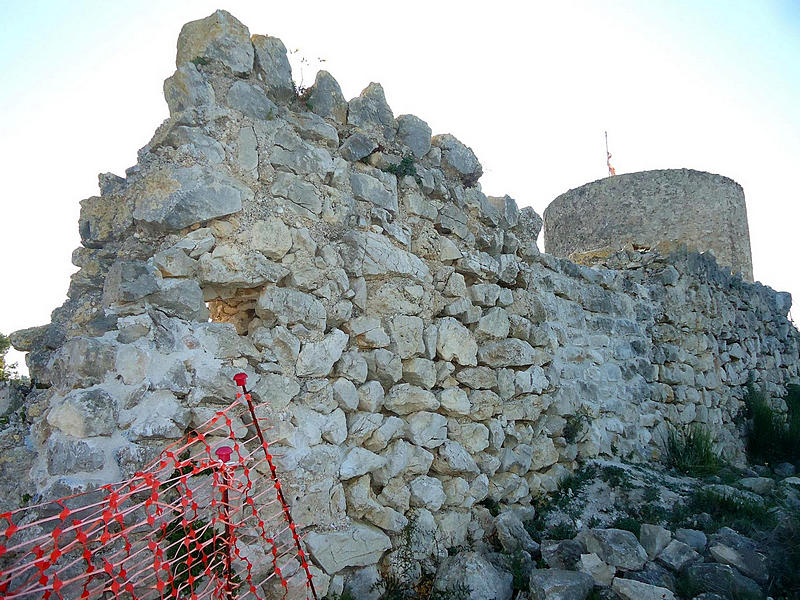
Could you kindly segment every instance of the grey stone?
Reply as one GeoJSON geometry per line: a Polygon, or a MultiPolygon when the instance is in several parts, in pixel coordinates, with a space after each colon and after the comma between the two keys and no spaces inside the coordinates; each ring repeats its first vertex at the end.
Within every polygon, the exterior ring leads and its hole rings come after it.
{"type": "Polygon", "coordinates": [[[343,158],[350,161],[357,161],[369,155],[378,148],[377,144],[367,136],[360,132],[355,132],[347,138],[340,148],[340,152],[343,158]]]}
{"type": "Polygon", "coordinates": [[[407,424],[406,435],[408,440],[419,446],[430,449],[435,448],[442,444],[447,437],[447,419],[442,415],[425,411],[420,411],[407,416],[407,424]]]}
{"type": "Polygon", "coordinates": [[[784,478],[793,476],[796,472],[796,467],[792,464],[787,462],[783,462],[774,466],[773,470],[775,474],[779,477],[784,478]]]}
{"type": "Polygon", "coordinates": [[[411,481],[409,485],[411,494],[410,499],[411,506],[425,508],[433,512],[438,511],[441,507],[445,500],[445,494],[440,480],[426,476],[419,476],[411,481]]]}
{"type": "Polygon", "coordinates": [[[287,275],[288,271],[285,267],[268,259],[261,252],[242,250],[240,246],[224,244],[216,246],[211,254],[205,254],[200,257],[198,277],[199,282],[204,285],[220,285],[230,288],[254,288],[269,283],[274,283],[282,279],[287,275]]]}
{"type": "Polygon", "coordinates": [[[110,435],[115,431],[118,411],[115,400],[102,388],[74,389],[61,400],[55,399],[54,404],[47,416],[47,421],[50,425],[75,438],[83,438],[101,435],[110,435]]]}
{"type": "Polygon", "coordinates": [[[285,288],[269,285],[264,290],[259,297],[255,307],[256,314],[263,319],[265,323],[269,325],[277,323],[284,326],[290,326],[296,324],[302,324],[311,329],[325,330],[326,321],[326,312],[323,304],[312,295],[289,288],[285,288]]]}
{"type": "Polygon", "coordinates": [[[688,545],[700,554],[704,553],[707,543],[707,538],[706,534],[698,530],[680,528],[675,531],[675,539],[688,545]]]}
{"type": "Polygon", "coordinates": [[[320,69],[317,73],[314,83],[309,90],[307,103],[313,112],[323,117],[331,119],[340,124],[344,124],[347,119],[348,104],[345,100],[338,82],[326,71],[320,69]]]}
{"type": "Polygon", "coordinates": [[[535,542],[525,528],[521,520],[513,511],[507,510],[496,517],[494,523],[498,539],[504,550],[509,553],[513,553],[522,550],[531,554],[535,554],[539,549],[539,544],[535,542]]]}
{"type": "Polygon", "coordinates": [[[436,383],[437,377],[436,367],[434,362],[430,360],[422,358],[412,358],[403,362],[403,377],[408,383],[428,389],[433,388],[436,383]]]}
{"type": "Polygon", "coordinates": [[[763,598],[764,596],[756,582],[740,573],[730,566],[713,563],[702,563],[688,566],[684,572],[687,585],[690,589],[721,594],[725,597],[758,598],[763,598]]]}
{"type": "Polygon", "coordinates": [[[499,341],[481,345],[478,349],[478,361],[489,366],[494,368],[505,367],[517,367],[528,366],[534,364],[539,360],[539,356],[536,351],[528,342],[514,338],[510,338],[499,341]]]}
{"type": "Polygon", "coordinates": [[[677,572],[682,570],[686,565],[696,561],[701,560],[701,556],[686,544],[677,540],[672,540],[657,557],[657,561],[661,564],[677,572]]]}
{"type": "Polygon", "coordinates": [[[666,588],[672,590],[676,590],[676,578],[669,570],[653,562],[647,562],[642,570],[627,572],[626,577],[630,579],[634,579],[654,586],[666,588]]]}
{"type": "Polygon", "coordinates": [[[186,23],[179,34],[177,48],[176,66],[179,67],[196,59],[212,59],[225,65],[238,74],[246,74],[253,70],[254,53],[248,28],[226,11],[218,10],[206,18],[186,23]]]}
{"type": "Polygon", "coordinates": [[[581,572],[554,569],[534,570],[531,574],[529,582],[531,600],[585,600],[594,586],[594,581],[591,575],[581,572]]]}
{"type": "Polygon", "coordinates": [[[47,442],[47,470],[50,475],[69,475],[81,472],[90,472],[102,469],[105,461],[105,451],[95,440],[77,440],[62,436],[53,435],[47,442]]]}
{"type": "Polygon", "coordinates": [[[625,600],[675,600],[676,597],[672,591],[666,588],[651,585],[635,580],[616,577],[612,583],[612,589],[625,600]]]}
{"type": "Polygon", "coordinates": [[[302,178],[290,173],[277,172],[271,188],[271,193],[275,196],[287,199],[298,208],[314,215],[319,215],[322,210],[322,198],[319,192],[315,186],[307,182],[302,178]]]}
{"type": "Polygon", "coordinates": [[[433,463],[432,468],[435,472],[446,475],[460,476],[462,475],[471,476],[477,475],[480,471],[475,461],[464,448],[462,445],[454,441],[446,440],[439,448],[433,463]]]}
{"type": "Polygon", "coordinates": [[[251,39],[255,56],[255,70],[259,78],[265,85],[270,96],[277,101],[286,102],[294,98],[295,94],[291,68],[287,55],[287,51],[282,41],[275,37],[259,35],[253,35],[251,39]]]}
{"type": "Polygon", "coordinates": [[[332,369],[335,362],[339,360],[350,336],[335,328],[321,342],[308,342],[302,348],[299,354],[296,367],[297,376],[318,377],[326,377],[332,369]]]}
{"type": "Polygon", "coordinates": [[[212,86],[202,75],[193,64],[187,64],[180,67],[172,76],[165,80],[163,87],[164,94],[171,116],[176,116],[188,110],[214,106],[216,101],[215,94],[212,86]]]}
{"type": "Polygon", "coordinates": [[[242,170],[247,172],[251,172],[258,168],[259,161],[256,136],[252,127],[242,127],[239,131],[237,142],[237,161],[242,170]]]}
{"type": "Polygon", "coordinates": [[[450,170],[468,186],[475,185],[482,174],[482,168],[477,158],[471,149],[466,146],[450,134],[444,134],[433,137],[432,141],[432,145],[438,148],[442,151],[442,161],[445,167],[450,170]]]}
{"type": "Polygon", "coordinates": [[[421,159],[427,154],[431,147],[431,136],[432,130],[425,121],[413,115],[399,115],[396,120],[398,126],[397,135],[398,141],[408,147],[416,158],[421,159]]]}
{"type": "MultiPolygon", "coordinates": [[[[184,126],[177,126],[171,130],[169,134],[164,138],[164,144],[180,149],[195,157],[203,159],[211,164],[219,164],[223,162],[225,158],[225,151],[223,146],[214,138],[204,134],[201,128],[184,126]]],[[[255,139],[253,143],[255,146],[255,139]]]]}
{"type": "Polygon", "coordinates": [[[496,569],[486,558],[474,552],[462,552],[453,556],[449,556],[444,559],[437,570],[433,585],[435,590],[442,592],[452,591],[462,586],[469,589],[468,599],[472,600],[510,600],[513,592],[512,583],[513,578],[510,573],[496,569]]]}
{"type": "Polygon", "coordinates": [[[381,139],[390,142],[395,139],[396,125],[393,114],[386,100],[382,86],[373,82],[368,85],[357,98],[352,99],[348,104],[347,123],[360,128],[368,132],[376,133],[381,139]]]}
{"type": "Polygon", "coordinates": [[[710,536],[709,543],[709,552],[716,562],[727,564],[735,567],[745,575],[757,581],[766,582],[769,577],[769,573],[767,557],[759,551],[756,542],[727,527],[723,527],[716,533],[710,536]]]}
{"type": "Polygon", "coordinates": [[[667,545],[671,541],[672,535],[670,531],[660,526],[649,524],[642,524],[639,537],[640,542],[646,551],[651,560],[657,556],[667,545]]]}
{"type": "Polygon", "coordinates": [[[437,322],[438,328],[437,353],[442,360],[449,361],[454,360],[462,366],[476,366],[478,348],[471,332],[454,318],[446,317],[437,322]]]}
{"type": "Polygon", "coordinates": [[[354,478],[379,469],[385,465],[387,461],[384,457],[376,454],[364,448],[352,448],[345,457],[340,467],[339,472],[340,477],[345,480],[354,478]]]}
{"type": "Polygon", "coordinates": [[[431,275],[429,268],[419,257],[394,245],[385,237],[372,232],[351,232],[346,236],[347,250],[345,266],[349,273],[366,277],[404,276],[422,283],[430,281],[431,275]],[[360,272],[356,271],[355,267],[360,267],[360,272]]]}
{"type": "Polygon", "coordinates": [[[353,523],[346,529],[338,531],[321,532],[313,531],[306,536],[305,541],[312,556],[328,574],[332,575],[347,567],[356,566],[368,566],[377,563],[384,552],[392,547],[389,537],[377,528],[359,523],[353,523]]]}
{"type": "Polygon", "coordinates": [[[392,212],[396,212],[398,208],[398,202],[396,184],[396,179],[391,178],[389,185],[382,180],[367,174],[358,172],[352,172],[350,176],[350,181],[355,198],[359,200],[367,201],[379,207],[384,208],[392,212]]]}
{"type": "Polygon", "coordinates": [[[647,559],[647,553],[630,531],[611,529],[592,529],[581,532],[580,538],[585,545],[588,552],[593,552],[605,562],[619,568],[627,570],[636,570],[641,569],[647,559]]]}
{"type": "Polygon", "coordinates": [[[148,264],[140,261],[117,261],[110,268],[104,284],[103,293],[104,304],[109,305],[116,303],[133,302],[141,299],[159,290],[159,278],[155,268],[148,264]]]}
{"type": "Polygon", "coordinates": [[[196,165],[191,167],[179,167],[159,169],[148,174],[148,185],[145,192],[136,198],[133,216],[136,221],[158,230],[179,230],[194,224],[235,213],[241,210],[243,201],[252,199],[253,192],[239,182],[220,171],[196,165]]]}
{"type": "Polygon", "coordinates": [[[595,586],[605,587],[606,588],[610,586],[615,576],[616,569],[599,559],[597,555],[593,553],[581,554],[580,560],[577,566],[579,571],[586,573],[592,576],[595,586]]]}
{"type": "Polygon", "coordinates": [[[739,480],[738,484],[750,491],[754,492],[760,495],[766,494],[773,490],[775,486],[775,480],[768,477],[748,477],[739,480]]]}
{"type": "Polygon", "coordinates": [[[274,102],[269,99],[264,91],[259,87],[240,80],[233,83],[226,94],[226,101],[228,105],[235,110],[256,121],[271,119],[278,115],[278,109],[274,102]]]}
{"type": "Polygon", "coordinates": [[[414,412],[427,410],[432,411],[438,410],[439,402],[435,395],[431,392],[422,388],[406,383],[395,385],[391,388],[384,401],[384,408],[400,415],[407,415],[414,412]]]}
{"type": "Polygon", "coordinates": [[[292,244],[291,233],[289,229],[281,219],[274,217],[266,217],[268,218],[254,222],[249,233],[248,240],[251,248],[260,252],[268,258],[272,260],[281,260],[291,248],[292,244]]]}
{"type": "Polygon", "coordinates": [[[160,282],[158,291],[148,296],[147,301],[169,315],[179,317],[191,321],[207,322],[209,312],[204,300],[203,293],[197,281],[186,279],[165,279],[160,282]]]}

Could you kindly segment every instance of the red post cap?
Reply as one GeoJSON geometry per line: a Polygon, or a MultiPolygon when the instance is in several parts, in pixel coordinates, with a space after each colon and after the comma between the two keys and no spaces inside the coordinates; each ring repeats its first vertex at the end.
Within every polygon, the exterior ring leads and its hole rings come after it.
{"type": "Polygon", "coordinates": [[[231,447],[227,446],[220,446],[215,452],[216,456],[223,462],[227,463],[230,459],[233,451],[231,447]]]}
{"type": "Polygon", "coordinates": [[[247,374],[243,372],[239,373],[237,373],[233,378],[237,386],[242,387],[244,387],[246,383],[247,379],[247,374]]]}

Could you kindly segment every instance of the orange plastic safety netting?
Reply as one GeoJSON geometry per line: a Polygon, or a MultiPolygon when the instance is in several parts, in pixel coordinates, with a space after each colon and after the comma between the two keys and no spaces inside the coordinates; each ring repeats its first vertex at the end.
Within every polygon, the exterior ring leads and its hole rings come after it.
{"type": "Polygon", "coordinates": [[[128,480],[83,493],[0,514],[0,599],[42,599],[112,598],[137,599],[224,599],[317,598],[301,540],[286,502],[264,431],[268,429],[263,405],[256,405],[245,387],[246,375],[240,374],[234,378],[241,389],[234,402],[218,411],[209,421],[162,451],[158,458],[128,480]],[[246,424],[244,436],[240,426],[235,434],[235,423],[246,424]]]}

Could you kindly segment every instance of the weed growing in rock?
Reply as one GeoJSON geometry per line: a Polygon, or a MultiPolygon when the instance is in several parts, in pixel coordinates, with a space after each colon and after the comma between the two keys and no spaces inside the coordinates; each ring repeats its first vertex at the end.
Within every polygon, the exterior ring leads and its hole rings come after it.
{"type": "Polygon", "coordinates": [[[613,488],[618,488],[627,490],[632,489],[632,486],[628,472],[621,467],[610,465],[603,465],[600,470],[600,478],[607,483],[613,488]]]}
{"type": "Polygon", "coordinates": [[[611,523],[611,528],[615,528],[632,532],[638,539],[641,529],[641,520],[628,516],[620,516],[611,523]]]}
{"type": "Polygon", "coordinates": [[[713,448],[713,442],[710,432],[704,426],[695,425],[681,430],[669,428],[665,445],[666,462],[671,467],[684,474],[697,477],[704,477],[718,472],[722,465],[722,461],[713,448]]]}
{"type": "Polygon", "coordinates": [[[190,62],[196,66],[204,66],[210,64],[211,60],[209,58],[201,56],[198,56],[193,58],[190,62]]]}
{"type": "Polygon", "coordinates": [[[746,535],[750,535],[761,530],[773,528],[776,524],[775,516],[760,503],[752,501],[746,498],[723,494],[713,490],[701,488],[695,491],[685,504],[676,508],[669,517],[669,522],[675,526],[698,527],[708,532],[714,532],[725,525],[746,535]],[[705,513],[711,517],[707,522],[702,520],[698,522],[691,519],[701,513],[705,513]]]}
{"type": "Polygon", "coordinates": [[[788,394],[785,400],[788,410],[785,418],[771,407],[765,395],[757,391],[750,382],[745,400],[752,423],[752,427],[748,437],[747,448],[751,460],[776,463],[785,461],[794,462],[800,460],[800,385],[787,385],[788,394]]]}
{"type": "Polygon", "coordinates": [[[563,429],[563,436],[568,443],[573,443],[579,439],[584,432],[586,426],[590,420],[589,412],[582,406],[581,408],[576,414],[568,416],[566,419],[566,423],[563,429]]]}

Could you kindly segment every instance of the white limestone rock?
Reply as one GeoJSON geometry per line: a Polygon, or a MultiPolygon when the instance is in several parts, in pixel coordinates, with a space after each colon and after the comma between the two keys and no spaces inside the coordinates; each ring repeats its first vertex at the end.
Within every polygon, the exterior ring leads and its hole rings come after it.
{"type": "Polygon", "coordinates": [[[313,531],[306,536],[305,541],[312,556],[328,574],[332,575],[347,567],[375,565],[385,551],[391,549],[392,545],[388,536],[378,529],[369,525],[354,523],[345,530],[324,532],[313,531]]]}
{"type": "Polygon", "coordinates": [[[319,342],[308,342],[304,344],[299,354],[296,367],[296,374],[301,377],[326,377],[332,369],[335,362],[338,361],[350,337],[340,330],[334,329],[319,342]]]}

